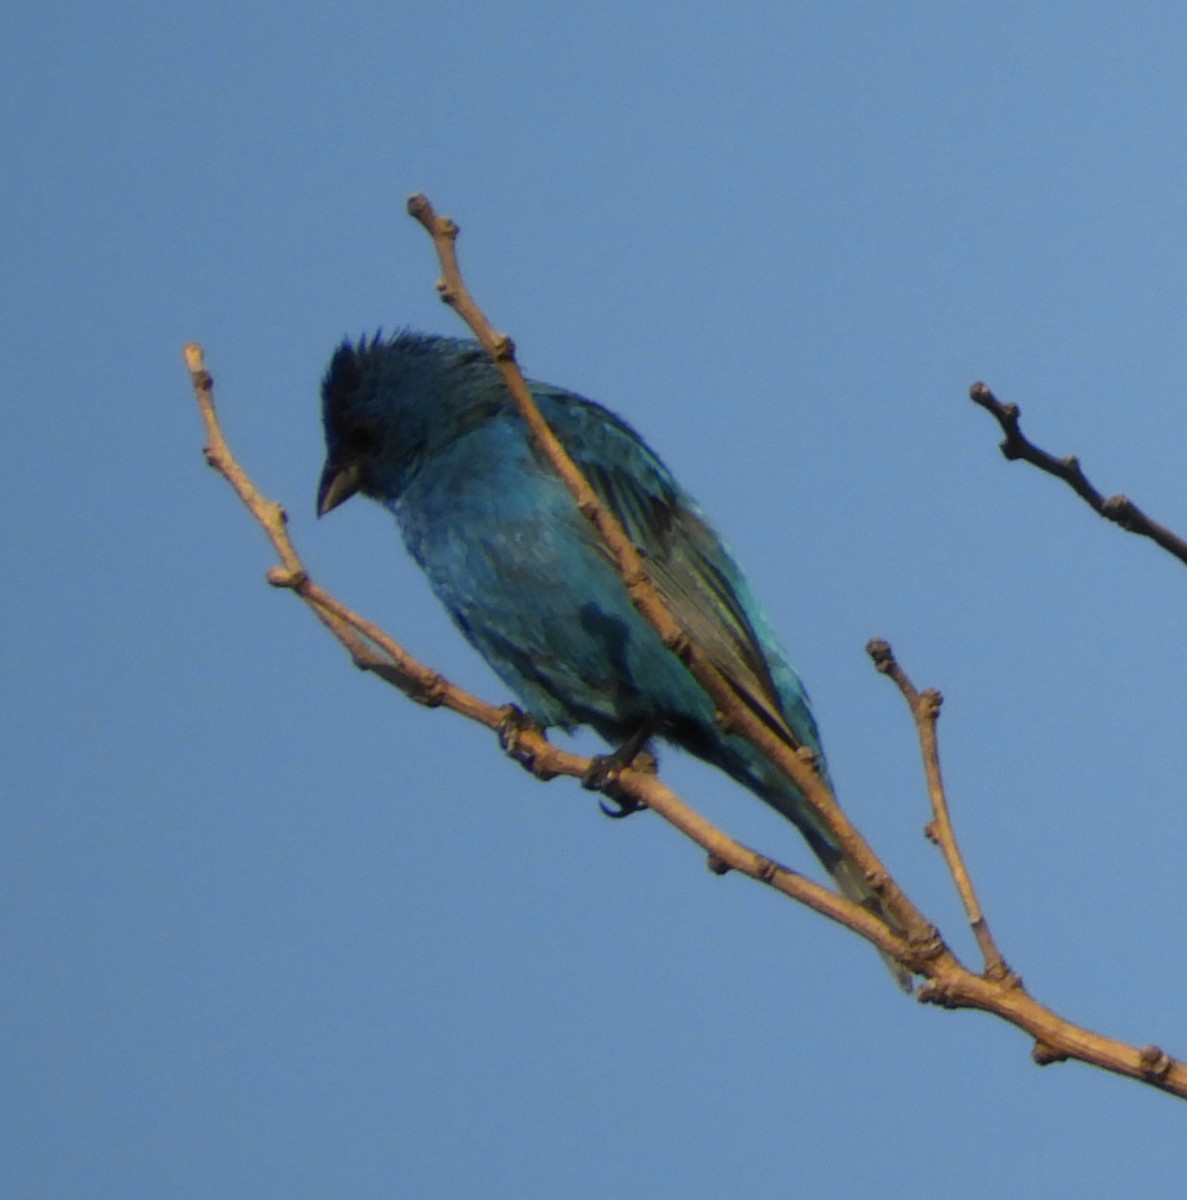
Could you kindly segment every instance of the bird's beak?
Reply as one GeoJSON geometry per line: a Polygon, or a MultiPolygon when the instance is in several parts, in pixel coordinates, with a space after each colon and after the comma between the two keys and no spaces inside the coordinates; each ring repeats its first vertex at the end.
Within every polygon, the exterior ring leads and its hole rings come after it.
{"type": "Polygon", "coordinates": [[[317,499],[317,515],[321,517],[345,502],[360,489],[362,482],[362,471],[358,462],[339,463],[329,460],[324,469],[319,483],[317,499]]]}

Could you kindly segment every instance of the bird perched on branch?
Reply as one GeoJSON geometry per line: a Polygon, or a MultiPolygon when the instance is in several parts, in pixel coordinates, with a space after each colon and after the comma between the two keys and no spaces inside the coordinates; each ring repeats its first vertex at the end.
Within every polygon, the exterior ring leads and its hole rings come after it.
{"type": "MultiPolygon", "coordinates": [[[[592,726],[610,745],[634,751],[650,735],[672,742],[724,771],[793,822],[843,893],[901,930],[853,862],[846,856],[794,784],[745,739],[720,727],[711,698],[633,605],[611,554],[554,469],[533,444],[502,378],[487,352],[476,342],[405,332],[339,346],[323,379],[322,392],[327,458],[317,494],[320,516],[360,492],[394,513],[407,549],[464,635],[542,726],[592,726]]],[[[699,508],[655,454],[627,424],[608,410],[561,388],[529,381],[529,388],[552,430],[639,550],[649,576],[672,615],[760,720],[791,747],[811,750],[824,777],[828,772],[808,698],[741,571],[699,508]]]]}

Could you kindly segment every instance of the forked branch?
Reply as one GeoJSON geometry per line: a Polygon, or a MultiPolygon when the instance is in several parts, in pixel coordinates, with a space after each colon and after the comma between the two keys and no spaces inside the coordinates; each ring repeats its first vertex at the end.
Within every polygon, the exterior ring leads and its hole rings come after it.
{"type": "Polygon", "coordinates": [[[1007,967],[990,934],[954,834],[940,776],[935,730],[939,693],[916,691],[884,642],[870,644],[878,668],[895,680],[915,716],[933,810],[928,832],[940,846],[985,960],[981,974],[965,967],[895,883],[808,762],[789,752],[742,705],[660,602],[632,544],[595,495],[540,416],[515,362],[512,341],[495,333],[465,289],[456,261],[457,226],[436,214],[426,199],[414,196],[408,208],[432,235],[445,274],[439,289],[493,355],[542,450],[568,482],[582,511],[595,523],[615,555],[633,600],[713,697],[723,719],[785,770],[829,824],[844,847],[884,887],[883,896],[909,932],[906,940],[897,937],[873,914],[813,881],[744,846],[705,819],[650,772],[635,765],[603,774],[593,771],[596,761],[558,749],[510,706],[492,706],[457,687],[413,657],[373,623],[348,608],[310,579],[290,539],[283,508],[263,497],[234,458],[220,430],[214,406],[212,382],[198,345],[187,345],[185,357],[207,433],[206,460],[227,479],[272,542],[282,564],[267,573],[270,584],[294,591],[349,652],[356,665],[379,676],[421,704],[449,708],[498,732],[508,754],[543,781],[560,774],[589,781],[610,798],[644,804],[704,849],[713,872],[739,871],[853,931],[927,980],[915,995],[923,1002],[991,1012],[1034,1038],[1032,1056],[1039,1064],[1074,1059],[1148,1083],[1187,1099],[1187,1067],[1155,1046],[1135,1047],[1075,1026],[1036,1001],[1007,967]]]}
{"type": "Polygon", "coordinates": [[[940,848],[982,954],[987,978],[1006,981],[1012,977],[993,938],[976,894],[972,879],[957,841],[941,776],[936,727],[943,697],[936,689],[917,690],[895,657],[888,642],[875,638],[867,644],[867,650],[877,670],[892,679],[907,702],[916,725],[933,817],[924,828],[925,836],[940,848]]]}
{"type": "Polygon", "coordinates": [[[596,789],[611,799],[626,798],[657,813],[703,848],[715,873],[735,870],[761,882],[852,930],[892,957],[903,952],[903,944],[870,912],[771,858],[746,848],[709,822],[650,772],[633,767],[617,769],[606,777],[595,771],[596,760],[568,752],[550,743],[543,731],[520,719],[514,706],[494,706],[467,692],[416,659],[382,629],[341,602],[311,579],[291,541],[283,508],[260,493],[230,450],[220,427],[214,402],[213,383],[200,346],[189,342],[183,352],[207,435],[206,462],[225,478],[268,537],[283,564],[269,569],[266,578],[272,586],[293,591],[342,644],[357,667],[380,677],[421,705],[447,708],[498,733],[508,755],[543,782],[561,776],[597,782],[596,789]]]}
{"type": "Polygon", "coordinates": [[[723,725],[743,736],[790,777],[827,826],[843,850],[856,863],[868,880],[875,881],[879,894],[906,931],[909,951],[895,951],[894,956],[911,969],[911,954],[932,954],[939,938],[936,931],[902,891],[837,802],[832,790],[810,761],[798,755],[747,707],[704,651],[672,616],[647,575],[639,553],[614,515],[605,506],[542,417],[516,361],[513,339],[496,332],[468,291],[455,254],[459,227],[449,218],[438,215],[427,197],[417,194],[408,200],[408,211],[431,235],[443,273],[437,289],[442,299],[460,315],[494,359],[534,440],[569,488],[580,511],[591,520],[614,557],[632,602],[672,651],[678,655],[714,702],[723,725]]]}

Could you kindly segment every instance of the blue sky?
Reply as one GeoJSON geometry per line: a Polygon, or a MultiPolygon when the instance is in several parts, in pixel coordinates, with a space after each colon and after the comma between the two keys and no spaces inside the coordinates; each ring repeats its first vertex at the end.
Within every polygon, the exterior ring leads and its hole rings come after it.
{"type": "MultiPolygon", "coordinates": [[[[1028,433],[1183,532],[1181,347],[1187,310],[1186,15],[1178,4],[622,4],[581,6],[505,4],[10,5],[0,20],[3,257],[0,353],[9,424],[2,446],[4,670],[0,1151],[6,1193],[23,1197],[723,1197],[755,1187],[775,1196],[907,1196],[923,1186],[967,1197],[1181,1195],[1181,1103],[1081,1066],[1032,1067],[1023,1036],[983,1016],[926,1010],[897,995],[868,947],[742,879],[711,877],[697,852],[651,816],[609,823],[572,783],[537,784],[503,759],[485,731],[413,706],[357,671],[293,599],[264,585],[270,550],[200,455],[202,436],[179,351],[190,338],[205,345],[228,437],[260,487],[288,506],[297,543],[318,580],[386,626],[420,657],[496,703],[508,697],[437,610],[381,510],[359,503],[314,522],[321,444],[316,386],[336,341],[380,326],[459,330],[433,293],[437,265],[402,204],[418,190],[459,221],[468,280],[531,374],[599,398],[643,431],[726,533],[810,687],[840,796],[909,890],[960,948],[971,943],[933,847],[908,714],[862,652],[868,637],[888,637],[917,683],[943,689],[942,754],[960,834],[1002,949],[1039,998],[1091,1028],[1187,1054],[1187,940],[1183,920],[1183,568],[1100,521],[1055,482],[999,457],[995,425],[965,397],[978,377],[1023,406],[1028,433]]],[[[664,775],[742,840],[806,868],[797,836],[726,779],[668,752],[664,775]]]]}

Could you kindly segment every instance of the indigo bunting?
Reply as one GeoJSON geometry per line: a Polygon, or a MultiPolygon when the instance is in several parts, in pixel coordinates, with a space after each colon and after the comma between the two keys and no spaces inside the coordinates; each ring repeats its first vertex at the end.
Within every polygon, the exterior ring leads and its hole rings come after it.
{"type": "MultiPolygon", "coordinates": [[[[360,491],[394,513],[405,544],[462,633],[542,726],[592,726],[612,747],[631,746],[653,734],[720,768],[794,823],[841,891],[902,932],[856,866],[846,857],[794,784],[744,739],[721,729],[712,700],[631,603],[611,555],[561,479],[533,445],[498,370],[479,343],[409,332],[339,346],[321,383],[327,457],[316,501],[321,516],[360,491]]],[[[641,553],[648,573],[670,611],[757,716],[793,747],[809,747],[825,776],[828,770],[806,692],[736,563],[701,511],[647,444],[614,413],[567,390],[529,380],[529,387],[547,422],[641,553]]],[[[908,987],[906,973],[891,963],[899,981],[908,987]]]]}

